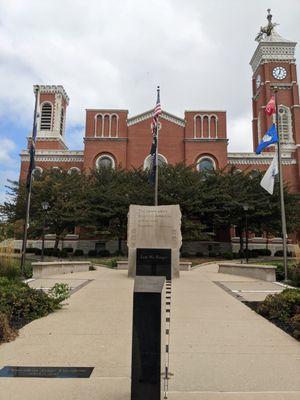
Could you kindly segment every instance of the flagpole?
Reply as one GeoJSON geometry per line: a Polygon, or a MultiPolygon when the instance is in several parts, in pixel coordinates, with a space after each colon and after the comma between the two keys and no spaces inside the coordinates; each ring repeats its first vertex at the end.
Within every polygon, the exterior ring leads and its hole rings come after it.
{"type": "Polygon", "coordinates": [[[279,177],[280,197],[281,214],[282,228],[283,251],[283,259],[284,269],[285,281],[289,280],[288,279],[287,258],[287,230],[286,226],[285,205],[284,201],[283,178],[283,174],[281,156],[281,146],[280,142],[281,140],[279,132],[279,123],[278,104],[278,100],[277,96],[278,90],[276,87],[274,91],[275,99],[276,119],[276,123],[278,138],[277,146],[278,160],[278,173],[279,177]]]}
{"type": "MultiPolygon", "coordinates": [[[[32,183],[32,172],[30,169],[30,165],[29,165],[27,182],[26,205],[26,210],[24,226],[23,235],[22,249],[21,258],[21,277],[25,279],[25,269],[26,253],[27,237],[29,220],[30,206],[31,195],[32,183]]],[[[34,115],[33,120],[32,139],[33,141],[33,136],[35,128],[37,115],[38,96],[39,86],[35,86],[34,88],[35,100],[34,115]]]]}
{"type": "MultiPolygon", "coordinates": [[[[159,117],[157,116],[156,135],[156,146],[155,163],[156,167],[155,172],[155,188],[154,205],[157,206],[158,204],[158,137],[159,127],[158,125],[159,121],[159,117]]],[[[160,88],[158,85],[157,90],[157,98],[160,98],[160,88]]]]}

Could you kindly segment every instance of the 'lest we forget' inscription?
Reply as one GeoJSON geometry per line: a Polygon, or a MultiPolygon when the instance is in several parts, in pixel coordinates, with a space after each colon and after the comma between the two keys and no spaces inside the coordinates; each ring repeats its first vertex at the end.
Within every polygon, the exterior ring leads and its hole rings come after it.
{"type": "Polygon", "coordinates": [[[136,276],[165,276],[167,280],[171,280],[171,249],[166,249],[144,248],[137,248],[136,265],[136,276]]]}

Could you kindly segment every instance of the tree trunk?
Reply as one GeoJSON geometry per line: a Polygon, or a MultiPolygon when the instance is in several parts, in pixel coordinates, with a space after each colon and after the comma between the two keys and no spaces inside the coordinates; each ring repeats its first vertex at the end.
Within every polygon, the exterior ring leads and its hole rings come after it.
{"type": "Polygon", "coordinates": [[[56,234],[54,248],[55,249],[57,250],[58,248],[59,243],[60,239],[60,235],[56,234]]]}
{"type": "Polygon", "coordinates": [[[237,229],[237,232],[239,236],[240,248],[240,252],[243,252],[244,243],[243,238],[243,229],[240,227],[235,228],[237,229]]]}
{"type": "Polygon", "coordinates": [[[122,238],[119,237],[118,240],[118,249],[120,255],[122,252],[122,238]]]}

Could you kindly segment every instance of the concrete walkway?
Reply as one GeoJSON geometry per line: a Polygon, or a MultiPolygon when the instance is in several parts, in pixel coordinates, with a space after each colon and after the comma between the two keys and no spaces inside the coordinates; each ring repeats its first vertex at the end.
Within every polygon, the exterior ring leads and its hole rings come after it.
{"type": "MultiPolygon", "coordinates": [[[[248,278],[217,273],[217,266],[212,265],[181,273],[180,279],[173,281],[172,291],[170,359],[170,370],[173,375],[169,383],[169,400],[212,400],[216,399],[267,400],[300,399],[300,347],[298,342],[255,313],[215,283],[219,281],[238,290],[239,286],[250,288],[261,287],[262,283],[248,278]]],[[[73,294],[68,301],[69,305],[49,316],[33,322],[22,329],[18,338],[13,342],[0,346],[0,368],[6,365],[23,366],[95,366],[90,379],[0,378],[0,400],[95,400],[130,400],[130,390],[132,302],[133,280],[127,278],[126,272],[100,268],[95,271],[66,275],[62,278],[75,282],[93,280],[73,294]]],[[[50,277],[59,281],[62,277],[50,277]]],[[[47,281],[42,286],[47,287],[47,281]]]]}

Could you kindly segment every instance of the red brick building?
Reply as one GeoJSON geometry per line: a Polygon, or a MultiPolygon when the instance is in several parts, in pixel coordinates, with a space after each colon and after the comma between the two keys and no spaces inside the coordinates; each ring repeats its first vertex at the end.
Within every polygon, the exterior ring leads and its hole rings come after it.
{"type": "MultiPolygon", "coordinates": [[[[84,146],[84,151],[69,150],[65,143],[65,119],[69,99],[62,85],[39,86],[38,96],[41,113],[38,130],[36,148],[36,166],[41,171],[51,167],[69,170],[87,171],[102,164],[129,169],[133,167],[148,167],[151,141],[151,133],[152,109],[132,117],[128,117],[128,110],[110,109],[86,109],[86,116],[84,146]]],[[[277,33],[269,18],[270,33],[262,35],[258,40],[258,45],[250,62],[252,68],[253,112],[253,151],[271,124],[271,117],[266,116],[265,107],[271,96],[275,87],[278,89],[279,131],[282,143],[284,181],[289,182],[292,191],[300,191],[300,116],[299,93],[295,60],[294,56],[296,43],[283,38],[277,33]]],[[[227,148],[228,143],[226,121],[226,111],[214,110],[201,110],[185,111],[184,117],[178,117],[163,110],[160,120],[159,143],[159,158],[161,162],[172,164],[183,162],[188,165],[193,165],[197,168],[222,168],[228,165],[236,166],[239,170],[250,169],[266,170],[270,164],[274,155],[274,146],[270,146],[263,154],[247,153],[228,153],[227,148]]],[[[28,149],[21,152],[21,179],[25,179],[29,163],[28,149]]]]}

